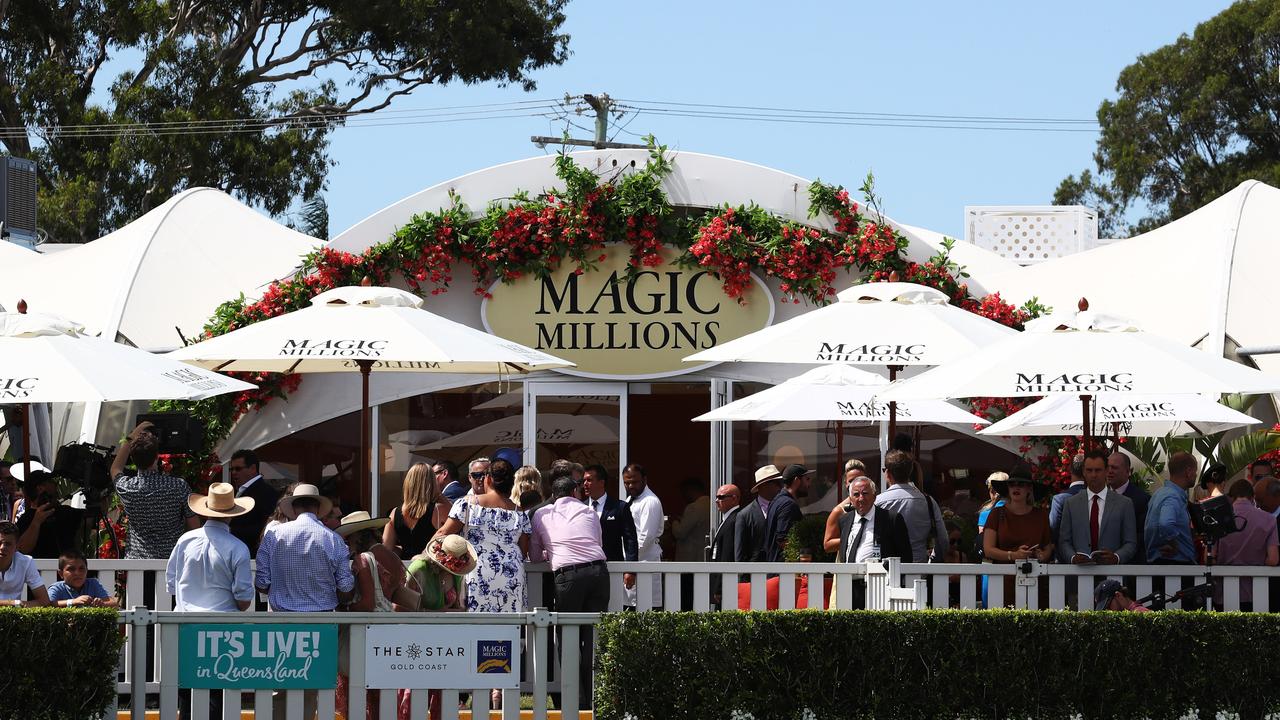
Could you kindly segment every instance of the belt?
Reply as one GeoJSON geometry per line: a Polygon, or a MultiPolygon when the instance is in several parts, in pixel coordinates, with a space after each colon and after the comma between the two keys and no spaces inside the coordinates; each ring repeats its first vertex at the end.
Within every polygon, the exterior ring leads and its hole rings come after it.
{"type": "Polygon", "coordinates": [[[557,576],[565,572],[596,566],[602,566],[606,564],[606,560],[601,559],[584,563],[563,566],[553,571],[553,575],[557,576]]]}

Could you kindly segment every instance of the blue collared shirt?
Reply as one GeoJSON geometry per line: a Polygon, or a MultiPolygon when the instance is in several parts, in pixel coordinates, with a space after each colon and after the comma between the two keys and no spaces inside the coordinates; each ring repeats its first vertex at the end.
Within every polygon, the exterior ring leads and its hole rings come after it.
{"type": "Polygon", "coordinates": [[[189,531],[180,537],[169,558],[166,573],[167,587],[174,600],[176,610],[194,612],[204,611],[225,612],[239,612],[238,602],[252,600],[254,593],[249,551],[245,544],[230,533],[229,525],[224,521],[208,519],[202,528],[189,531]]]}
{"type": "Polygon", "coordinates": [[[1145,522],[1144,537],[1148,562],[1172,562],[1195,563],[1195,555],[1190,529],[1190,520],[1187,508],[1187,491],[1171,481],[1165,483],[1151,498],[1145,522]],[[1160,549],[1171,542],[1176,550],[1173,556],[1164,556],[1160,549]]]}
{"type": "Polygon", "coordinates": [[[273,611],[314,612],[334,610],[338,603],[338,592],[351,592],[355,585],[350,566],[348,546],[340,536],[323,525],[312,512],[303,512],[295,520],[267,528],[257,554],[256,585],[260,588],[269,588],[269,601],[273,611]]]}

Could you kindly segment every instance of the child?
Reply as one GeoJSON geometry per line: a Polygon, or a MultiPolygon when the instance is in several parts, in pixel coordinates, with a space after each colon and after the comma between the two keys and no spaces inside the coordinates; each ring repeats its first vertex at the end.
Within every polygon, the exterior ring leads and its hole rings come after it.
{"type": "Polygon", "coordinates": [[[58,569],[61,581],[49,586],[49,598],[52,604],[61,607],[88,606],[118,608],[118,600],[107,592],[96,578],[87,578],[87,560],[79,551],[69,550],[62,553],[59,558],[58,569]]]}

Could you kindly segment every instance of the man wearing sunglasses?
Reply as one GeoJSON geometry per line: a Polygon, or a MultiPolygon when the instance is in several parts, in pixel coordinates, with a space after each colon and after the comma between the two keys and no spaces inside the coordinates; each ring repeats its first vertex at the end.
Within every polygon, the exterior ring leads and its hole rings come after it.
{"type": "Polygon", "coordinates": [[[469,465],[469,471],[468,475],[473,496],[478,496],[485,493],[484,486],[484,478],[488,474],[490,467],[490,459],[486,457],[482,457],[471,461],[469,465]]]}
{"type": "Polygon", "coordinates": [[[726,484],[719,487],[716,492],[715,501],[717,509],[723,516],[713,538],[710,560],[714,562],[732,562],[734,558],[734,535],[740,503],[741,492],[735,484],[726,484]]]}

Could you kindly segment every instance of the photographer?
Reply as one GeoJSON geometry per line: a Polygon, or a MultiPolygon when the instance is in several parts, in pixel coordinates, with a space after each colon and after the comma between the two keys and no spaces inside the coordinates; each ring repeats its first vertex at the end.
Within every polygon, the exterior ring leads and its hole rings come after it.
{"type": "MultiPolygon", "coordinates": [[[[18,551],[35,558],[57,558],[65,550],[75,549],[77,532],[83,518],[83,511],[62,504],[57,483],[54,477],[44,465],[33,461],[30,465],[30,476],[24,479],[24,491],[28,500],[24,511],[17,523],[19,535],[18,551]]],[[[21,466],[13,466],[19,476],[23,475],[21,466]]]]}
{"type": "Polygon", "coordinates": [[[143,422],[136,427],[116,454],[110,472],[128,518],[130,531],[125,559],[168,559],[180,536],[187,530],[199,527],[199,519],[190,511],[187,501],[191,491],[186,481],[158,471],[159,441],[151,422],[143,422]],[[124,474],[126,463],[129,459],[134,463],[138,473],[135,477],[124,474]]]}

